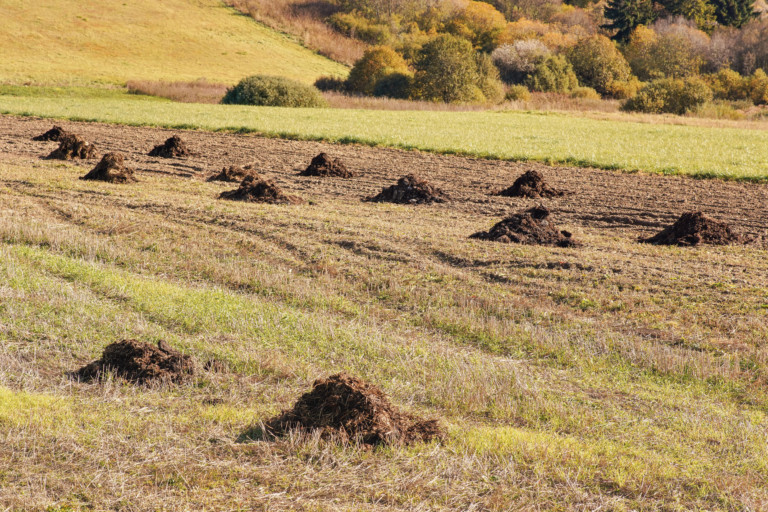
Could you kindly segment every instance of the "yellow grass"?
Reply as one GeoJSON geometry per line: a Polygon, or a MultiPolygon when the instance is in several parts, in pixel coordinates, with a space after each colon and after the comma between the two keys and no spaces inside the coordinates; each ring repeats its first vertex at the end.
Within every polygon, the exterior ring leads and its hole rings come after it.
{"type": "Polygon", "coordinates": [[[201,78],[231,84],[248,75],[263,73],[284,76],[310,83],[322,75],[346,75],[347,68],[303,47],[295,40],[260,24],[216,0],[166,0],[159,2],[148,0],[81,2],[74,0],[53,0],[42,2],[28,2],[21,0],[1,0],[0,5],[1,26],[0,38],[0,81],[17,83],[26,82],[67,84],[122,83],[128,80],[193,80],[201,78]]]}

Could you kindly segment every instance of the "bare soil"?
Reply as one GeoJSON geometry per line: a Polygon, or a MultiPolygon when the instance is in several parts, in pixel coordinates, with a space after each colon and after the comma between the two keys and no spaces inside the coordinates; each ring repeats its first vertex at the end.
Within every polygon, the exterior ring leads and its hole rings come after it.
{"type": "Polygon", "coordinates": [[[112,152],[104,155],[99,163],[87,174],[80,178],[84,180],[93,180],[104,181],[112,183],[127,183],[136,181],[133,169],[126,167],[124,155],[118,152],[112,152]]]}
{"type": "Polygon", "coordinates": [[[338,177],[343,178],[351,178],[357,175],[348,169],[341,160],[332,158],[326,153],[321,153],[313,158],[310,164],[305,170],[300,173],[301,176],[338,177]]]}
{"type": "Polygon", "coordinates": [[[397,184],[384,188],[379,194],[370,197],[365,200],[375,202],[388,202],[404,204],[419,204],[443,202],[448,198],[443,191],[413,174],[410,174],[399,179],[397,184]]]}
{"type": "Polygon", "coordinates": [[[424,420],[402,412],[390,403],[389,399],[378,387],[346,373],[341,373],[314,382],[313,389],[300,397],[292,409],[285,411],[267,423],[266,428],[271,434],[281,435],[291,430],[320,431],[323,437],[355,441],[370,445],[393,444],[407,444],[444,438],[445,431],[436,420],[424,420]]]}
{"type": "Polygon", "coordinates": [[[700,212],[686,212],[673,224],[652,237],[640,240],[644,242],[660,245],[694,246],[700,243],[714,245],[725,245],[743,243],[745,239],[739,234],[733,231],[728,224],[712,219],[700,212]]]}
{"type": "Polygon", "coordinates": [[[81,368],[75,373],[76,377],[83,381],[90,381],[98,379],[108,372],[130,381],[141,384],[146,384],[152,382],[181,382],[187,379],[195,373],[195,364],[191,358],[174,349],[161,340],[156,347],[144,342],[132,340],[125,340],[108,345],[104,350],[101,358],[81,368]]]}
{"type": "Polygon", "coordinates": [[[192,156],[193,152],[189,150],[185,142],[177,135],[174,135],[167,139],[163,144],[157,145],[150,151],[148,155],[151,156],[167,158],[172,158],[192,156]]]}
{"type": "Polygon", "coordinates": [[[510,197],[541,198],[550,198],[564,195],[564,191],[558,190],[553,188],[546,183],[541,173],[535,170],[528,170],[514,182],[512,186],[495,193],[495,195],[510,197]]]}
{"type": "Polygon", "coordinates": [[[225,199],[252,202],[258,202],[274,204],[300,204],[305,203],[303,199],[297,196],[287,194],[271,180],[261,177],[247,176],[241,183],[239,188],[235,190],[222,192],[219,197],[225,199]]]}
{"type": "Polygon", "coordinates": [[[81,159],[89,159],[97,157],[97,151],[95,146],[91,143],[84,140],[77,135],[70,133],[65,133],[59,140],[59,147],[49,154],[47,158],[52,159],[68,160],[81,159]]]}
{"type": "Polygon", "coordinates": [[[59,141],[62,136],[67,133],[65,130],[58,126],[53,126],[51,129],[39,135],[32,138],[33,141],[59,141]]]}
{"type": "Polygon", "coordinates": [[[238,182],[242,182],[245,178],[250,177],[258,178],[260,177],[254,166],[249,164],[242,166],[226,166],[222,168],[221,172],[212,175],[206,180],[209,181],[238,182]]]}
{"type": "MultiPolygon", "coordinates": [[[[221,169],[221,161],[250,162],[262,169],[270,169],[270,179],[287,193],[301,195],[314,201],[335,200],[355,202],[378,193],[406,172],[418,172],[419,176],[450,194],[451,201],[428,206],[449,216],[458,214],[477,218],[477,229],[496,219],[535,205],[529,198],[489,196],[489,192],[509,186],[508,177],[533,170],[543,173],[551,187],[570,192],[548,205],[559,224],[572,231],[599,229],[625,238],[649,237],[673,223],[686,211],[700,211],[729,225],[746,237],[763,237],[768,229],[768,185],[621,172],[588,168],[549,166],[540,163],[499,161],[394,149],[265,138],[254,135],[185,131],[181,134],[188,143],[205,150],[193,158],[161,160],[147,156],[145,149],[157,140],[174,134],[171,130],[68,121],[62,128],[82,135],[106,152],[117,151],[124,153],[138,173],[173,175],[203,180],[221,169]],[[343,160],[348,167],[359,171],[358,179],[350,180],[296,179],[296,173],[305,168],[307,159],[323,151],[343,160]]],[[[51,120],[0,115],[0,159],[43,158],[51,149],[49,143],[31,143],[30,138],[49,129],[51,120]]]]}
{"type": "Polygon", "coordinates": [[[507,243],[516,243],[532,245],[553,245],[561,247],[570,247],[576,245],[570,232],[558,228],[551,220],[549,210],[542,206],[537,206],[513,215],[497,223],[489,231],[474,233],[470,238],[507,243]]]}

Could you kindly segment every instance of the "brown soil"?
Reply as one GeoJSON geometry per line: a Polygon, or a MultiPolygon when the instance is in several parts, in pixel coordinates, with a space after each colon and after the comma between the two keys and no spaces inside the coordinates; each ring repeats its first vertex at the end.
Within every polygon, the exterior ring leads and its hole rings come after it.
{"type": "Polygon", "coordinates": [[[527,171],[515,181],[511,187],[502,190],[495,193],[495,195],[510,197],[545,198],[550,198],[564,195],[564,192],[553,188],[544,182],[543,176],[536,169],[527,171]]]}
{"type": "Polygon", "coordinates": [[[261,177],[247,176],[241,183],[239,188],[235,190],[222,192],[219,197],[223,199],[276,204],[301,204],[305,201],[297,196],[289,195],[283,192],[272,180],[261,177]]]}
{"type": "Polygon", "coordinates": [[[94,145],[82,139],[77,135],[70,133],[65,133],[59,140],[60,144],[58,148],[48,155],[47,159],[73,160],[71,159],[88,159],[97,157],[97,151],[94,145]]]}
{"type": "Polygon", "coordinates": [[[126,167],[124,161],[124,154],[116,152],[112,152],[104,155],[100,162],[86,175],[80,178],[84,180],[95,180],[104,181],[112,183],[125,183],[137,181],[133,176],[134,170],[126,167]]]}
{"type": "Polygon", "coordinates": [[[101,358],[79,369],[74,375],[81,380],[88,381],[98,379],[105,373],[110,372],[124,379],[141,384],[153,382],[181,382],[192,376],[196,370],[194,362],[191,358],[170,347],[167,343],[160,341],[157,346],[134,340],[125,340],[108,345],[104,350],[101,358]]]}
{"type": "Polygon", "coordinates": [[[654,236],[646,239],[641,239],[642,242],[661,245],[694,246],[700,244],[723,245],[743,243],[744,239],[741,235],[733,231],[728,224],[714,220],[706,216],[701,212],[688,212],[683,214],[675,223],[654,236]]]}
{"type": "Polygon", "coordinates": [[[550,219],[550,211],[541,205],[519,213],[515,214],[497,223],[487,232],[480,232],[473,234],[470,238],[508,243],[516,243],[532,245],[555,245],[561,247],[567,247],[577,245],[572,239],[571,233],[559,230],[550,219]]]}
{"type": "Polygon", "coordinates": [[[260,177],[254,166],[249,164],[244,166],[232,166],[224,167],[220,173],[211,176],[206,180],[209,181],[242,182],[247,177],[261,178],[260,177]]]}
{"type": "Polygon", "coordinates": [[[341,160],[332,158],[326,153],[321,153],[313,158],[310,164],[305,170],[300,173],[301,176],[311,176],[332,177],[351,178],[357,175],[348,169],[341,160]]]}
{"type": "Polygon", "coordinates": [[[33,141],[59,141],[63,135],[67,133],[65,130],[58,126],[53,126],[53,128],[39,135],[32,138],[33,141]]]}
{"type": "Polygon", "coordinates": [[[397,184],[383,189],[379,194],[366,199],[367,201],[378,202],[389,202],[405,204],[418,204],[438,202],[443,202],[448,198],[443,192],[426,181],[422,180],[412,174],[403,177],[398,180],[397,184]]]}
{"type": "Polygon", "coordinates": [[[281,435],[292,429],[308,431],[321,431],[323,437],[357,441],[370,445],[393,444],[406,444],[444,438],[445,431],[436,420],[423,420],[400,411],[390,403],[386,395],[377,387],[344,372],[315,382],[311,391],[301,396],[292,409],[285,411],[268,422],[265,428],[274,435],[281,435]]]}
{"type": "Polygon", "coordinates": [[[193,152],[188,149],[185,142],[177,135],[174,135],[167,139],[163,144],[157,145],[147,154],[151,156],[167,158],[184,157],[193,155],[193,152]]]}

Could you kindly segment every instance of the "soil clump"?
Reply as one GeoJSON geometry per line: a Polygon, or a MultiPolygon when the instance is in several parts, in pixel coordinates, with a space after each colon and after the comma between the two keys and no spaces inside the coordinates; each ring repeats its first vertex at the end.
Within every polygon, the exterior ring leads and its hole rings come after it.
{"type": "Polygon", "coordinates": [[[93,144],[82,139],[77,135],[70,133],[66,133],[59,138],[59,147],[48,155],[48,159],[70,160],[77,159],[89,159],[98,157],[96,148],[93,144]]]}
{"type": "Polygon", "coordinates": [[[510,197],[543,198],[550,198],[564,195],[564,191],[557,190],[545,183],[542,175],[537,170],[528,170],[521,176],[509,188],[493,193],[496,195],[510,197]]]}
{"type": "Polygon", "coordinates": [[[206,181],[242,182],[247,177],[251,176],[255,178],[260,178],[254,166],[249,164],[242,166],[229,166],[223,167],[220,173],[210,176],[206,181]]]}
{"type": "Polygon", "coordinates": [[[79,369],[74,375],[82,381],[91,381],[100,378],[103,374],[110,372],[129,381],[141,384],[146,384],[152,382],[171,382],[178,383],[188,379],[195,373],[196,369],[193,359],[172,348],[164,341],[158,342],[157,346],[134,340],[124,340],[108,345],[104,350],[101,358],[79,369]]]}
{"type": "Polygon", "coordinates": [[[699,212],[684,212],[675,223],[650,238],[640,239],[641,242],[660,245],[694,246],[699,244],[724,245],[743,243],[745,239],[733,230],[728,224],[712,219],[699,212]]]}
{"type": "Polygon", "coordinates": [[[360,442],[367,445],[398,444],[407,444],[444,438],[445,430],[437,420],[424,420],[402,412],[392,405],[386,395],[377,387],[351,375],[340,373],[327,378],[316,380],[311,391],[301,396],[292,409],[285,411],[267,423],[266,428],[270,434],[281,435],[292,429],[307,431],[320,431],[323,438],[333,438],[360,442]]]}
{"type": "Polygon", "coordinates": [[[95,180],[113,183],[124,183],[135,182],[134,173],[133,169],[126,167],[125,164],[124,154],[117,152],[112,152],[104,155],[101,160],[91,171],[80,178],[84,180],[95,180]]]}
{"type": "Polygon", "coordinates": [[[531,245],[552,245],[562,247],[568,247],[577,245],[570,232],[558,229],[549,217],[551,212],[546,207],[537,206],[515,214],[497,223],[487,232],[481,231],[470,236],[470,238],[507,243],[515,243],[531,245]]]}
{"type": "Polygon", "coordinates": [[[349,170],[341,160],[332,158],[327,153],[321,153],[313,158],[310,164],[305,170],[300,173],[301,176],[338,177],[343,178],[351,178],[356,176],[355,172],[349,170]]]}
{"type": "Polygon", "coordinates": [[[438,188],[412,174],[399,178],[396,185],[384,188],[380,193],[374,196],[366,198],[367,201],[376,202],[389,202],[403,204],[426,204],[436,202],[445,202],[447,198],[446,194],[438,188]]]}
{"type": "Polygon", "coordinates": [[[39,135],[32,138],[33,141],[59,141],[64,134],[68,133],[64,129],[58,126],[54,126],[51,129],[39,135]]]}
{"type": "Polygon", "coordinates": [[[241,183],[239,188],[235,190],[222,192],[219,197],[224,199],[275,204],[301,204],[305,202],[303,199],[297,196],[287,194],[280,189],[273,181],[267,178],[261,177],[247,176],[241,183]]]}
{"type": "Polygon", "coordinates": [[[163,144],[157,145],[147,154],[150,156],[169,158],[189,156],[193,155],[193,152],[189,150],[184,141],[178,136],[178,135],[174,135],[167,139],[163,144]]]}

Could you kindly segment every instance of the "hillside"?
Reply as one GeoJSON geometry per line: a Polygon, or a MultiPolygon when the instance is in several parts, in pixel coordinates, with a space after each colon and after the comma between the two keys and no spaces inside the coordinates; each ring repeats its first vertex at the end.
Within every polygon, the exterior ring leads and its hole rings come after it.
{"type": "Polygon", "coordinates": [[[148,0],[85,2],[73,0],[55,0],[31,3],[18,0],[0,0],[0,9],[3,19],[0,34],[0,81],[16,83],[28,82],[65,84],[122,83],[128,80],[194,80],[203,77],[216,82],[233,83],[247,75],[261,73],[280,75],[311,83],[320,75],[329,74],[345,75],[346,68],[303,47],[294,40],[262,25],[215,0],[170,0],[159,2],[148,0]]]}

